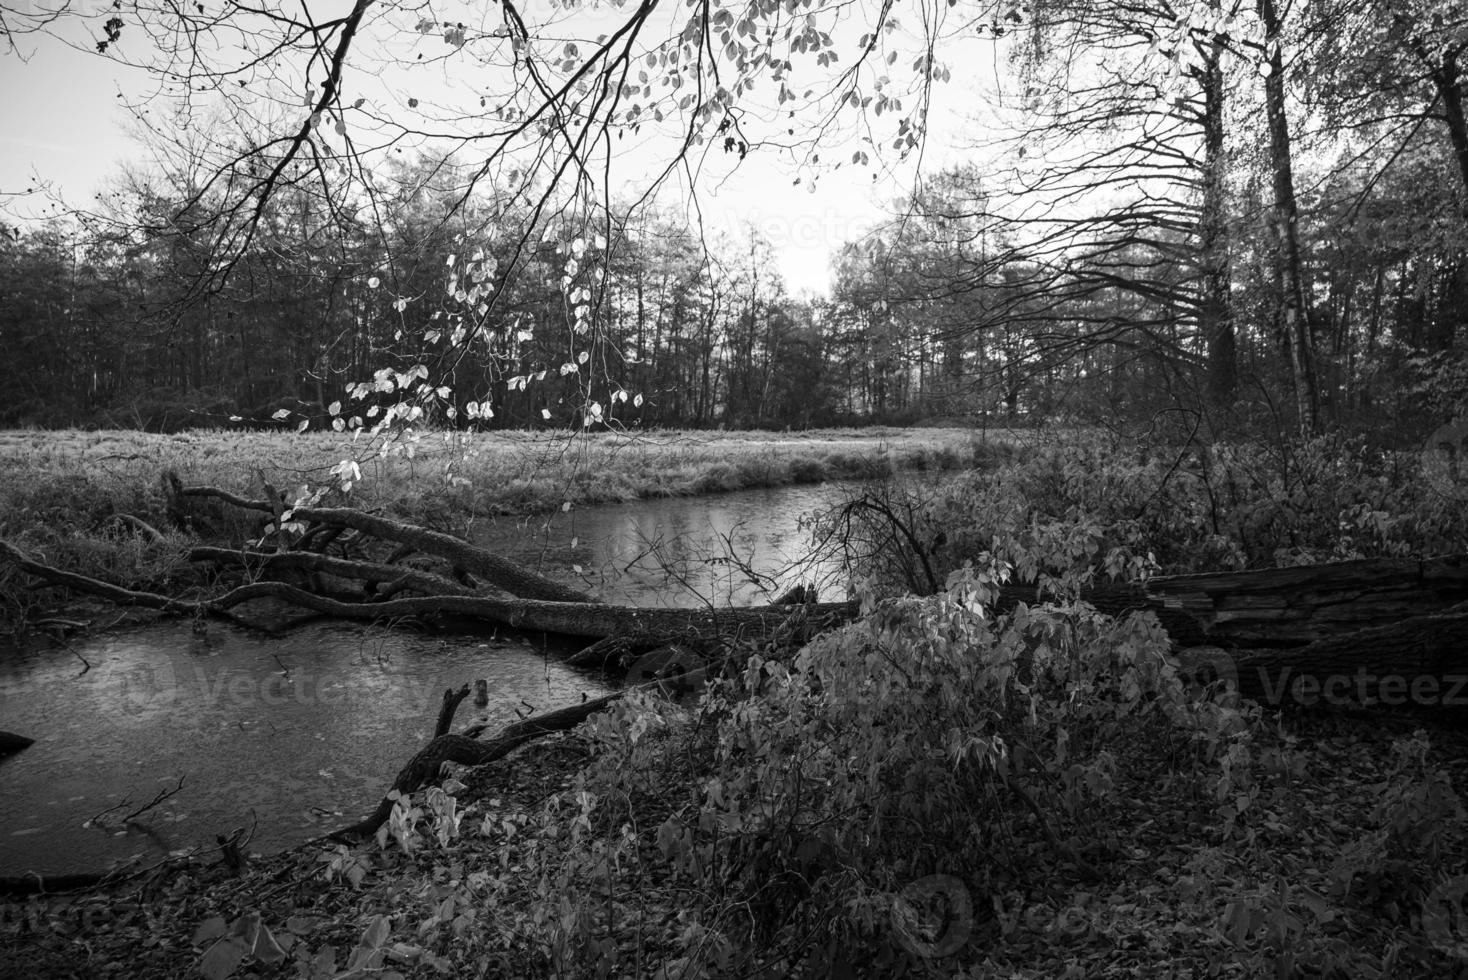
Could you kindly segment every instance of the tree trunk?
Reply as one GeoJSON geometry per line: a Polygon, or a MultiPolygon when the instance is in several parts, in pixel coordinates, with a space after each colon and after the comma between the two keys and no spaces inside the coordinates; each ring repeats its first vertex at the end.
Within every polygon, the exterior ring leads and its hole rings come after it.
{"type": "Polygon", "coordinates": [[[1298,240],[1298,211],[1292,175],[1292,153],[1285,99],[1285,83],[1281,43],[1281,22],[1274,0],[1258,0],[1258,9],[1263,26],[1268,73],[1265,79],[1265,97],[1273,196],[1270,228],[1280,286],[1279,308],[1281,317],[1280,332],[1288,350],[1299,426],[1302,434],[1308,437],[1317,433],[1320,425],[1319,394],[1317,385],[1311,334],[1302,276],[1298,240]]]}
{"type": "Polygon", "coordinates": [[[1227,166],[1224,137],[1224,117],[1226,98],[1220,46],[1213,44],[1203,51],[1206,60],[1201,79],[1204,98],[1203,123],[1204,128],[1203,199],[1199,223],[1199,238],[1202,266],[1199,325],[1206,344],[1209,398],[1216,408],[1225,409],[1232,405],[1237,387],[1236,339],[1230,299],[1230,264],[1225,185],[1227,166]]]}
{"type": "Polygon", "coordinates": [[[1460,88],[1461,74],[1457,61],[1457,52],[1446,53],[1440,62],[1433,64],[1427,52],[1419,44],[1418,49],[1419,56],[1430,65],[1429,76],[1443,104],[1443,117],[1447,125],[1449,138],[1462,182],[1463,218],[1468,222],[1468,120],[1465,116],[1463,94],[1460,88]]]}

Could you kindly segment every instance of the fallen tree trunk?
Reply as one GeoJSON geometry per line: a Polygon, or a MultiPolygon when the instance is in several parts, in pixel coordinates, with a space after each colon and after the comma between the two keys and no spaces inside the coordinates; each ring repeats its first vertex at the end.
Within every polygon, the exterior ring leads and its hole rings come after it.
{"type": "MultiPolygon", "coordinates": [[[[476,590],[444,576],[418,569],[380,562],[335,558],[309,551],[288,551],[266,552],[203,546],[190,549],[188,556],[191,561],[207,562],[240,568],[253,574],[294,570],[316,572],[388,587],[385,591],[392,592],[407,587],[427,595],[441,594],[476,595],[476,590]]],[[[503,597],[509,594],[491,585],[488,590],[503,597]]]]}
{"type": "MultiPolygon", "coordinates": [[[[443,559],[455,567],[479,576],[509,593],[526,598],[562,602],[589,602],[590,595],[558,583],[451,535],[354,509],[301,507],[289,510],[289,520],[349,528],[388,541],[392,541],[443,559]]],[[[214,497],[238,507],[274,514],[279,507],[267,501],[252,501],[214,487],[181,487],[176,492],[182,497],[214,497]]]]}
{"type": "MultiPolygon", "coordinates": [[[[1100,586],[1081,590],[1079,598],[1113,617],[1140,610],[1153,611],[1177,647],[1218,646],[1233,649],[1249,648],[1284,649],[1386,625],[1408,617],[1438,614],[1468,600],[1468,555],[1453,555],[1424,559],[1371,559],[1284,568],[1154,577],[1143,586],[1100,586]]],[[[1004,585],[1000,588],[999,609],[1008,611],[1021,601],[1033,604],[1041,599],[1033,586],[1004,585]]]]}
{"type": "MultiPolygon", "coordinates": [[[[1123,586],[1105,586],[1083,589],[1078,598],[1108,615],[1119,618],[1132,612],[1151,611],[1167,631],[1174,645],[1181,647],[1201,646],[1210,643],[1208,635],[1193,617],[1183,612],[1168,608],[1160,601],[1150,596],[1142,588],[1123,586]]],[[[1038,595],[1034,587],[1006,585],[1000,587],[997,608],[1003,612],[1011,611],[1021,602],[1032,605],[1045,600],[1038,595]]]]}
{"type": "Polygon", "coordinates": [[[1144,587],[1148,602],[1176,617],[1182,615],[1194,622],[1205,642],[1228,647],[1279,647],[1308,644],[1413,617],[1437,613],[1468,600],[1468,555],[1461,554],[1422,559],[1366,559],[1317,565],[1238,572],[1179,575],[1153,578],[1144,587]]]}
{"type": "Polygon", "coordinates": [[[231,611],[245,602],[265,598],[281,600],[315,612],[344,619],[371,620],[450,613],[516,629],[598,639],[611,635],[664,637],[721,635],[733,638],[765,636],[780,628],[795,628],[802,633],[825,628],[855,617],[856,603],[827,603],[804,606],[772,606],[720,609],[640,608],[588,602],[543,601],[498,595],[460,594],[394,598],[381,601],[349,602],[323,596],[286,583],[265,581],[242,585],[214,598],[190,600],[128,589],[37,562],[6,541],[0,540],[0,554],[39,578],[124,605],[141,606],[179,614],[219,614],[242,622],[231,611]]]}
{"type": "Polygon", "coordinates": [[[659,643],[656,639],[644,637],[609,635],[578,651],[566,660],[568,666],[586,669],[605,669],[616,663],[624,663],[656,647],[659,643]]]}
{"type": "Polygon", "coordinates": [[[1235,685],[1240,695],[1270,706],[1370,705],[1468,708],[1468,609],[1459,608],[1445,614],[1411,617],[1394,624],[1327,638],[1296,649],[1247,651],[1234,658],[1218,648],[1182,651],[1178,657],[1188,671],[1206,670],[1235,685]]]}

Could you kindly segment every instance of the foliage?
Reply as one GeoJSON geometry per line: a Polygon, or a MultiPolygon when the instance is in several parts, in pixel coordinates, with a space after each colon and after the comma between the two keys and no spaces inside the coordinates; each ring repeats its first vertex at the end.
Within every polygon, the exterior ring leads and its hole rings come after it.
{"type": "Polygon", "coordinates": [[[857,500],[828,518],[820,531],[830,548],[842,547],[850,565],[863,567],[888,589],[932,592],[932,578],[918,571],[925,561],[939,577],[986,554],[1014,566],[1016,579],[1053,595],[1066,595],[1079,586],[1138,581],[1157,571],[1173,573],[1306,564],[1358,558],[1441,555],[1468,549],[1468,502],[1425,479],[1422,454],[1412,449],[1376,449],[1362,440],[1330,436],[1299,444],[1217,443],[1154,449],[1088,435],[1032,441],[1014,463],[962,472],[935,484],[914,481],[861,490],[857,500]]]}
{"type": "MultiPolygon", "coordinates": [[[[993,613],[994,591],[1016,566],[1045,571],[1060,594],[1103,570],[1119,523],[1109,517],[1015,524],[997,552],[954,569],[934,596],[884,599],[866,592],[861,619],[798,650],[743,647],[738,663],[685,704],[648,694],[630,696],[561,741],[580,769],[567,775],[564,760],[520,786],[514,761],[397,800],[391,818],[368,845],[321,849],[303,874],[261,870],[248,891],[225,890],[149,929],[152,946],[127,953],[221,978],[249,973],[315,980],[354,970],[353,976],[704,977],[759,975],[951,976],[960,971],[1033,978],[1081,965],[1094,976],[1185,967],[1203,975],[1443,976],[1449,954],[1410,910],[1425,907],[1468,828],[1462,806],[1427,737],[1416,732],[1385,748],[1331,734],[1330,721],[1270,719],[1226,690],[1199,687],[1178,672],[1161,629],[1147,614],[1116,620],[1070,600],[993,613]],[[261,902],[287,886],[294,906],[261,902]]],[[[1109,459],[1088,479],[1032,448],[1006,479],[1051,487],[1047,503],[1089,510],[1105,495],[1149,501],[1167,467],[1153,459],[1109,459]]]]}
{"type": "MultiPolygon", "coordinates": [[[[1384,868],[1394,894],[1421,895],[1438,849],[1462,838],[1463,816],[1447,784],[1425,762],[1428,745],[1420,735],[1401,743],[1351,825],[1399,859],[1388,865],[1357,847],[1338,852],[1335,868],[1306,869],[1281,842],[1314,826],[1303,810],[1317,797],[1309,750],[1225,693],[1187,688],[1166,655],[1166,640],[1149,616],[1114,620],[1079,605],[1031,607],[997,618],[986,611],[1002,565],[958,571],[937,597],[871,601],[865,618],[786,659],[761,650],[687,706],[638,695],[589,720],[585,734],[595,756],[564,788],[513,806],[496,796],[465,802],[461,785],[402,800],[375,847],[324,854],[332,875],[349,874],[352,889],[395,879],[393,906],[369,904],[359,912],[357,947],[368,976],[444,957],[444,970],[472,961],[524,976],[718,977],[736,975],[948,976],[965,967],[1028,977],[1016,962],[984,958],[1018,942],[1042,963],[1062,950],[1113,949],[1138,905],[1120,904],[1123,891],[1186,929],[1168,962],[1261,975],[1307,966],[1347,977],[1373,975],[1338,923],[1370,915],[1379,894],[1357,886],[1384,868]],[[1165,834],[1128,884],[1138,829],[1161,821],[1165,834]],[[1237,873],[1240,860],[1261,865],[1259,879],[1237,873]]],[[[1442,962],[1425,947],[1384,952],[1402,976],[1429,976],[1442,962]]],[[[319,936],[291,945],[301,978],[322,955],[319,936]]]]}

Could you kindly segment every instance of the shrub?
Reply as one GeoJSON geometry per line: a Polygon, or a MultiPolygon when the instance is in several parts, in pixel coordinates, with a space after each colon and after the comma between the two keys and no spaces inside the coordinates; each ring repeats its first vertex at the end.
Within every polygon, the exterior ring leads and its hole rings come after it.
{"type": "Polygon", "coordinates": [[[691,483],[691,487],[695,493],[700,493],[739,490],[744,486],[739,467],[728,463],[712,463],[701,469],[694,477],[691,483]]]}
{"type": "Polygon", "coordinates": [[[816,483],[823,482],[827,477],[827,468],[824,462],[817,458],[806,456],[793,456],[788,463],[789,476],[792,482],[799,483],[816,483]]]}
{"type": "Polygon", "coordinates": [[[1025,460],[961,473],[940,483],[908,481],[863,488],[852,498],[879,505],[838,508],[823,524],[827,540],[866,566],[889,589],[932,591],[931,581],[913,570],[927,563],[937,578],[988,553],[1015,566],[1015,579],[1057,592],[1107,581],[1138,581],[1154,571],[1178,573],[1301,564],[1353,558],[1423,556],[1468,550],[1468,500],[1437,493],[1420,475],[1417,453],[1375,451],[1358,441],[1325,438],[1294,446],[1222,445],[1139,451],[1093,439],[1056,441],[1031,448],[1025,460]]]}
{"type": "MultiPolygon", "coordinates": [[[[959,571],[940,596],[870,602],[865,618],[817,639],[787,663],[753,656],[737,675],[709,685],[692,725],[662,745],[647,734],[672,725],[669,706],[629,705],[595,722],[600,755],[571,792],[600,801],[592,830],[614,846],[617,857],[699,900],[682,914],[687,926],[680,964],[693,976],[717,974],[743,951],[757,947],[768,962],[803,962],[813,975],[828,975],[837,960],[890,962],[902,953],[890,924],[902,884],[942,871],[984,895],[999,869],[1018,877],[1057,847],[1076,851],[1105,843],[1120,755],[1162,747],[1203,760],[1223,740],[1247,739],[1253,719],[1212,700],[1190,698],[1167,657],[1167,638],[1150,615],[1113,620],[1081,606],[1027,610],[994,619],[985,613],[1003,568],[959,571]],[[700,778],[688,802],[668,810],[645,834],[656,839],[661,868],[654,871],[622,835],[670,792],[653,774],[679,769],[694,755],[700,778]]],[[[1246,767],[1199,768],[1203,794],[1225,777],[1232,792],[1247,790],[1246,767]]]]}

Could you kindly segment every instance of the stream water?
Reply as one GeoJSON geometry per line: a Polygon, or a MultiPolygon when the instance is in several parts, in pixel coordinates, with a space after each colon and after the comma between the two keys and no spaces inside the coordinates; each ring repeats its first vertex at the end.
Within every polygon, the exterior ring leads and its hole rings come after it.
{"type": "MultiPolygon", "coordinates": [[[[20,649],[0,647],[0,728],[37,738],[35,746],[0,761],[0,876],[97,870],[134,856],[154,859],[179,848],[213,845],[215,835],[255,824],[250,850],[275,851],[343,825],[369,811],[400,767],[429,736],[443,690],[484,676],[492,693],[487,708],[460,707],[459,726],[481,716],[498,728],[527,704],[543,710],[606,692],[610,681],[560,664],[572,647],[538,648],[523,637],[436,637],[353,624],[318,624],[269,639],[214,622],[198,635],[187,624],[167,623],[85,639],[65,648],[42,644],[20,649]],[[119,819],[174,788],[175,793],[131,823],[119,819]]],[[[613,602],[653,605],[749,604],[763,602],[796,582],[829,578],[832,568],[797,567],[808,539],[800,518],[835,498],[833,486],[807,486],[596,507],[528,521],[502,521],[476,531],[477,542],[613,602]]]]}
{"type": "Polygon", "coordinates": [[[647,500],[554,513],[548,517],[520,518],[480,526],[473,534],[476,542],[552,578],[578,586],[609,602],[649,606],[751,605],[769,602],[795,584],[809,581],[828,593],[839,587],[839,566],[808,561],[811,535],[804,520],[835,501],[842,488],[836,483],[741,491],[700,497],[647,500]]]}

